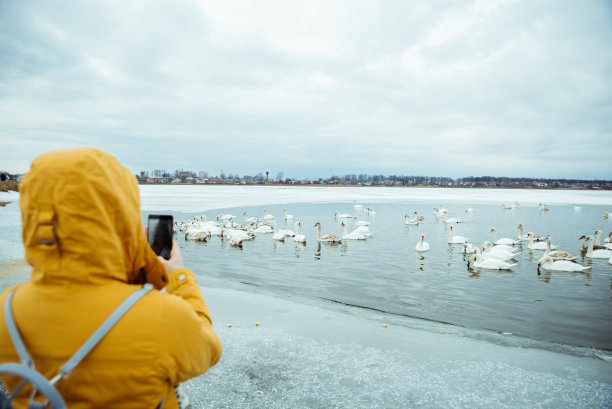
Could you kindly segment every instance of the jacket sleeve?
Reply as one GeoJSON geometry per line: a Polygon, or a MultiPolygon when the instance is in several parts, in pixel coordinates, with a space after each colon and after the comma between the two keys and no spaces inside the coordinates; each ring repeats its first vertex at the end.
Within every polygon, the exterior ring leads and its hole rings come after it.
{"type": "Polygon", "coordinates": [[[169,377],[175,384],[199,375],[205,372],[217,363],[221,356],[222,350],[221,344],[212,327],[212,321],[206,304],[198,284],[192,271],[188,269],[180,269],[169,274],[169,280],[166,289],[166,295],[167,301],[162,312],[163,318],[161,331],[162,347],[168,355],[170,359],[166,364],[169,369],[169,377]]]}

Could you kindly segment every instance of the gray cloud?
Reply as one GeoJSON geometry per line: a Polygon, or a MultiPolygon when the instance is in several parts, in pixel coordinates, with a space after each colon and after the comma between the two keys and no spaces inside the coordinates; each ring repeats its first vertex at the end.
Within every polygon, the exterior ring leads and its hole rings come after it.
{"type": "Polygon", "coordinates": [[[110,151],[135,172],[157,168],[202,170],[240,174],[283,171],[287,177],[315,177],[349,173],[417,174],[446,176],[489,175],[612,179],[612,172],[604,165],[611,154],[612,116],[612,6],[604,0],[578,4],[570,1],[476,1],[459,5],[448,1],[426,2],[311,2],[245,1],[229,4],[183,0],[147,2],[0,2],[0,115],[1,167],[24,172],[35,155],[51,149],[88,145],[110,151]]]}

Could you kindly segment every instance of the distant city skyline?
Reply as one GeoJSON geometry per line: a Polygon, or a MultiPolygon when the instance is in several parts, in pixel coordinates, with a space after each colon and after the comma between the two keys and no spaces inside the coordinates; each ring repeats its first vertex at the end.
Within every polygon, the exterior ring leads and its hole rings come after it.
{"type": "Polygon", "coordinates": [[[328,2],[239,1],[230,3],[185,0],[146,2],[101,1],[65,2],[34,0],[0,3],[0,169],[23,174],[37,155],[55,149],[91,146],[110,152],[135,174],[158,167],[246,175],[283,172],[285,177],[314,179],[347,174],[420,175],[450,177],[482,176],[612,180],[612,120],[612,1],[600,0],[579,3],[568,0],[492,0],[372,3],[364,0],[328,2]]]}

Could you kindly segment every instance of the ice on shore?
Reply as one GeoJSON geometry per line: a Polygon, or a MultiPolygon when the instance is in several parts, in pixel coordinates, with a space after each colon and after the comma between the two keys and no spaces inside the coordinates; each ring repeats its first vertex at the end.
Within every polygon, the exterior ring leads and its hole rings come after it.
{"type": "Polygon", "coordinates": [[[361,203],[435,203],[439,204],[458,203],[475,203],[502,204],[536,205],[540,203],[569,205],[573,204],[612,205],[612,191],[562,190],[500,189],[420,188],[367,187],[271,186],[233,186],[229,185],[211,186],[140,185],[142,210],[158,211],[167,210],[185,212],[196,212],[223,208],[291,203],[353,203],[354,200],[361,203]]]}
{"type": "Polygon", "coordinates": [[[528,408],[609,408],[612,403],[612,366],[607,362],[535,349],[527,349],[498,345],[478,340],[418,330],[396,325],[383,328],[380,320],[343,313],[341,308],[323,308],[257,294],[225,289],[203,288],[218,333],[224,346],[224,353],[220,363],[206,374],[189,382],[186,387],[195,408],[528,408]]]}

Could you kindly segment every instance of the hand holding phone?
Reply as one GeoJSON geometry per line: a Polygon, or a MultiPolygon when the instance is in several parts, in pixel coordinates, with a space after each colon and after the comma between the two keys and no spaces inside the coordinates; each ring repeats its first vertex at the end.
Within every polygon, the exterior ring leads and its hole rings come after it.
{"type": "Polygon", "coordinates": [[[149,215],[148,222],[148,242],[155,253],[167,260],[169,260],[172,247],[173,219],[172,215],[149,215]]]}

